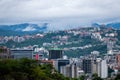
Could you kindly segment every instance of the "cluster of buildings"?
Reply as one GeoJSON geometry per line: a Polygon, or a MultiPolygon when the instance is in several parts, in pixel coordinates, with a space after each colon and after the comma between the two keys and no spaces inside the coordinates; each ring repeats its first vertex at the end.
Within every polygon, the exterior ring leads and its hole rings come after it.
{"type": "MultiPolygon", "coordinates": [[[[101,42],[105,44],[108,44],[109,46],[109,42],[114,42],[114,45],[117,40],[116,35],[117,37],[117,33],[115,29],[114,31],[112,28],[101,27],[103,28],[97,27],[92,27],[90,28],[86,28],[74,29],[62,31],[59,31],[44,33],[32,35],[16,36],[0,36],[0,44],[4,44],[9,41],[12,40],[12,41],[20,43],[32,38],[34,39],[35,38],[43,38],[48,36],[48,38],[50,34],[51,36],[51,37],[50,41],[46,42],[48,41],[43,42],[43,44],[39,46],[48,47],[59,46],[70,45],[74,44],[81,43],[81,39],[85,37],[89,38],[89,37],[100,41],[101,42]],[[56,35],[52,35],[53,32],[56,35]],[[75,38],[76,38],[76,40],[72,39],[75,38]],[[63,34],[65,35],[62,35],[63,34]]],[[[73,49],[71,50],[78,49],[85,49],[87,47],[91,47],[94,45],[89,44],[87,45],[79,46],[73,47],[75,46],[68,48],[69,47],[65,47],[65,49],[69,50],[73,49]]],[[[109,52],[111,51],[110,49],[109,52]]]]}
{"type": "Polygon", "coordinates": [[[112,76],[113,77],[120,72],[118,72],[120,69],[120,54],[112,54],[114,55],[107,54],[103,56],[100,56],[98,51],[93,51],[90,55],[82,56],[78,57],[80,58],[69,58],[66,56],[64,54],[63,50],[58,48],[51,48],[47,50],[46,50],[42,48],[38,48],[38,46],[34,46],[33,48],[23,48],[25,49],[20,48],[10,49],[6,47],[2,46],[0,48],[0,59],[5,59],[10,58],[14,59],[27,58],[36,60],[42,64],[52,64],[57,71],[67,77],[74,78],[78,78],[83,75],[87,78],[91,80],[92,80],[92,75],[94,74],[98,74],[98,76],[104,79],[108,78],[109,75],[112,76]],[[109,70],[109,69],[113,70],[114,71],[109,74],[109,70]]]}
{"type": "MultiPolygon", "coordinates": [[[[84,49],[99,45],[105,45],[109,46],[109,43],[112,43],[114,46],[118,40],[117,38],[118,34],[117,31],[112,28],[102,27],[95,27],[91,28],[85,28],[75,29],[63,31],[62,33],[64,33],[64,35],[61,35],[61,32],[58,31],[57,33],[57,31],[53,33],[58,34],[56,35],[51,37],[51,39],[52,41],[48,43],[46,42],[44,42],[42,46],[46,47],[50,46],[49,47],[56,45],[54,46],[63,46],[75,44],[83,42],[81,40],[85,38],[89,38],[94,40],[95,39],[97,41],[102,42],[99,44],[100,43],[93,45],[94,44],[89,44],[81,46],[74,46],[68,47],[64,47],[65,50],[71,50],[84,49]]],[[[108,53],[110,53],[111,49],[110,51],[110,48],[106,48],[108,49],[108,53]]]]}
{"type": "Polygon", "coordinates": [[[45,36],[42,34],[37,34],[35,35],[30,35],[18,36],[0,36],[0,44],[2,44],[6,43],[11,40],[15,42],[19,42],[17,43],[24,42],[26,40],[33,38],[41,38],[45,36]]]}
{"type": "MultiPolygon", "coordinates": [[[[45,46],[49,47],[57,45],[67,45],[75,43],[79,43],[79,41],[69,41],[71,37],[71,35],[74,37],[78,35],[78,37],[83,37],[88,36],[92,38],[96,39],[102,42],[102,44],[106,44],[107,46],[107,53],[103,55],[101,55],[98,51],[94,51],[90,53],[92,54],[81,56],[78,57],[80,58],[68,58],[68,57],[64,55],[64,51],[62,50],[66,50],[73,49],[71,50],[79,49],[83,49],[88,48],[93,46],[95,46],[91,44],[80,47],[81,46],[76,47],[72,47],[68,48],[67,47],[63,49],[55,48],[51,48],[47,50],[43,48],[38,48],[38,46],[37,45],[29,48],[12,48],[10,49],[4,46],[1,46],[0,49],[0,59],[5,59],[10,58],[14,59],[27,58],[36,60],[42,64],[52,64],[57,71],[67,77],[74,78],[78,78],[82,75],[91,80],[92,80],[92,75],[94,74],[98,74],[98,76],[104,79],[107,79],[110,75],[113,79],[119,72],[120,68],[120,50],[116,48],[120,48],[120,46],[116,45],[117,40],[116,38],[117,34],[116,31],[115,31],[110,28],[111,29],[107,29],[103,27],[102,29],[98,28],[90,29],[91,30],[81,29],[79,31],[79,29],[64,31],[65,33],[66,34],[62,36],[60,35],[52,36],[51,39],[51,43],[43,43],[43,45],[41,46],[47,47],[45,46]],[[55,40],[55,41],[52,40],[56,39],[55,40]]],[[[9,37],[0,37],[0,43],[6,42],[10,40],[12,40],[16,42],[21,42],[26,40],[27,39],[39,37],[41,38],[44,37],[44,34],[37,34],[33,36],[26,35],[26,36],[19,37],[21,36],[9,37]]]]}
{"type": "Polygon", "coordinates": [[[108,79],[108,77],[111,78],[115,78],[116,75],[119,74],[120,66],[120,53],[116,53],[111,55],[112,54],[106,54],[101,56],[99,52],[97,51],[95,51],[91,52],[91,54],[83,56],[81,56],[78,58],[67,58],[67,56],[64,56],[64,54],[62,50],[58,49],[51,49],[53,50],[49,50],[48,62],[50,60],[51,62],[51,60],[53,61],[53,65],[57,71],[64,75],[64,76],[74,78],[78,78],[83,75],[84,76],[88,79],[92,80],[92,75],[94,74],[98,74],[98,76],[104,79],[108,79]]]}
{"type": "Polygon", "coordinates": [[[0,49],[0,59],[4,59],[8,58],[15,59],[25,58],[32,59],[40,60],[44,58],[43,57],[44,50],[40,48],[40,50],[36,52],[36,49],[30,48],[14,48],[10,49],[4,46],[1,46],[0,49]]]}

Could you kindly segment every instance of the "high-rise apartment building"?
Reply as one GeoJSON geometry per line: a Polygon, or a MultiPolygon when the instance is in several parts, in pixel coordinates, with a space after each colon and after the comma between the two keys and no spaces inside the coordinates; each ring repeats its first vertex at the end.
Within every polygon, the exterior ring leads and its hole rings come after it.
{"type": "Polygon", "coordinates": [[[52,48],[54,49],[49,49],[49,60],[52,59],[59,59],[63,58],[63,50],[56,48],[52,48]]]}
{"type": "Polygon", "coordinates": [[[91,73],[92,73],[92,61],[89,59],[83,59],[82,66],[83,71],[88,74],[91,73]]]}

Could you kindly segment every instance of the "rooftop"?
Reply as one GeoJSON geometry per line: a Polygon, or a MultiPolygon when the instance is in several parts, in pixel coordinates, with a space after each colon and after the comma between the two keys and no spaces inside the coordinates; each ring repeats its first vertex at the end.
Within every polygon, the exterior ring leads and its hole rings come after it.
{"type": "Polygon", "coordinates": [[[47,50],[64,50],[61,48],[50,48],[47,50]]]}

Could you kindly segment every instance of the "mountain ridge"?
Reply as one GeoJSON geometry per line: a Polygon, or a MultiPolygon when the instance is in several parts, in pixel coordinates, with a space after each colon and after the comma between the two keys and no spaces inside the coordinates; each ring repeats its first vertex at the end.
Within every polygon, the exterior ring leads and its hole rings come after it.
{"type": "MultiPolygon", "coordinates": [[[[40,24],[26,23],[22,23],[20,24],[6,25],[0,25],[0,36],[9,36],[14,35],[12,36],[17,35],[21,35],[19,36],[26,34],[32,34],[41,32],[45,32],[50,31],[48,27],[49,27],[48,24],[49,23],[42,23],[39,25],[40,24]]],[[[94,23],[90,26],[93,27],[100,27],[104,25],[104,26],[109,27],[113,27],[115,29],[120,29],[120,22],[117,22],[113,23],[103,24],[95,23],[94,23]]],[[[78,28],[77,26],[76,28],[78,28]]]]}
{"type": "Polygon", "coordinates": [[[120,22],[116,22],[112,23],[104,24],[94,23],[90,26],[93,27],[101,27],[103,25],[107,27],[111,27],[116,29],[120,29],[120,22]]]}
{"type": "Polygon", "coordinates": [[[47,31],[48,23],[44,23],[40,26],[37,24],[23,23],[22,24],[8,25],[0,25],[0,30],[6,30],[7,32],[7,30],[11,31],[22,32],[37,32],[35,31],[39,32],[42,32],[47,31]]]}

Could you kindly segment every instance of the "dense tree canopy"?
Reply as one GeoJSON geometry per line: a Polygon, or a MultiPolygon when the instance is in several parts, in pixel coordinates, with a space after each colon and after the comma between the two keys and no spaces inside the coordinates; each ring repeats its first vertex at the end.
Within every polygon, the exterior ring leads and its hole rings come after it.
{"type": "Polygon", "coordinates": [[[28,59],[22,59],[18,60],[1,60],[0,63],[0,80],[69,80],[69,78],[67,78],[55,71],[54,72],[53,74],[54,67],[53,69],[52,65],[48,64],[42,65],[38,64],[37,61],[32,60],[28,59]]]}

